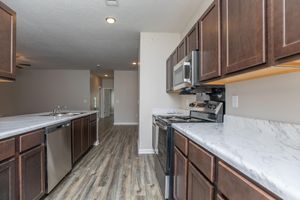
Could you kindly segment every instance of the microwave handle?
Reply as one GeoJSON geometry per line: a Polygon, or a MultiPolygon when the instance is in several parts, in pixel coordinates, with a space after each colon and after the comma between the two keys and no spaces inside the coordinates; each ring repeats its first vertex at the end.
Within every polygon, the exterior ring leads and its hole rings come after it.
{"type": "Polygon", "coordinates": [[[185,62],[183,63],[184,71],[184,81],[186,82],[190,82],[191,84],[192,76],[192,72],[191,63],[189,62],[185,62]],[[187,73],[189,74],[186,74],[187,73]]]}

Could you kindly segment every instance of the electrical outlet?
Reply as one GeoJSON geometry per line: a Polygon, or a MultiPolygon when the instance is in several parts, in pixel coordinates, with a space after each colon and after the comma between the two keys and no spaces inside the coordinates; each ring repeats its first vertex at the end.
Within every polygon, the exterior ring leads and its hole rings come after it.
{"type": "Polygon", "coordinates": [[[238,96],[232,96],[232,108],[238,108],[239,106],[239,101],[238,96]]]}

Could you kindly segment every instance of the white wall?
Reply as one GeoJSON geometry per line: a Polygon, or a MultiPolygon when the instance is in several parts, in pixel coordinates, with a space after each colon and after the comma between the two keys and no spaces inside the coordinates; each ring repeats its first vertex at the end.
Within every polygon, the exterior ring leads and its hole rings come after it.
{"type": "Polygon", "coordinates": [[[179,34],[169,33],[156,33],[142,32],[140,35],[140,56],[139,79],[139,95],[140,99],[139,114],[139,153],[152,153],[152,109],[157,108],[179,108],[181,104],[181,97],[177,95],[171,95],[166,93],[166,60],[177,45],[179,41],[179,34]]]}
{"type": "Polygon", "coordinates": [[[114,71],[114,98],[115,102],[114,107],[114,124],[118,125],[119,124],[138,124],[138,72],[136,71],[114,71]]]}
{"type": "Polygon", "coordinates": [[[69,109],[76,110],[90,110],[90,72],[87,70],[18,70],[16,82],[12,83],[8,90],[0,90],[2,96],[10,95],[14,97],[12,102],[6,102],[5,106],[9,106],[13,101],[13,107],[6,111],[6,115],[12,115],[34,113],[53,110],[54,106],[59,105],[66,105],[69,109]]]}
{"type": "Polygon", "coordinates": [[[3,116],[13,115],[18,112],[15,104],[15,93],[14,91],[15,83],[0,83],[0,117],[3,116]]]}
{"type": "Polygon", "coordinates": [[[226,85],[226,102],[227,114],[263,119],[266,119],[279,121],[296,123],[300,123],[300,116],[299,118],[300,108],[299,104],[300,100],[300,92],[299,88],[300,82],[300,74],[298,71],[297,73],[293,73],[263,78],[235,83],[226,85]],[[239,100],[239,108],[232,108],[232,96],[234,96],[237,95],[239,100]]]}

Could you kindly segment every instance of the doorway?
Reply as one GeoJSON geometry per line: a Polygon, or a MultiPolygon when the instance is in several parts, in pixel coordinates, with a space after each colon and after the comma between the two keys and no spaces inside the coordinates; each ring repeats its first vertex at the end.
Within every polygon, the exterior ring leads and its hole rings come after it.
{"type": "Polygon", "coordinates": [[[113,115],[114,111],[114,94],[113,89],[107,88],[102,88],[101,91],[101,107],[100,111],[101,115],[101,118],[109,117],[113,115]]]}

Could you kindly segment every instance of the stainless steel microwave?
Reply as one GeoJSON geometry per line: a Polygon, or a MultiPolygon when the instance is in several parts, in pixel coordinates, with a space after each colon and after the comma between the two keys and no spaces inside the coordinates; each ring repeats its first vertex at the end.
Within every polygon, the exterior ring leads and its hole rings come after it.
{"type": "Polygon", "coordinates": [[[174,91],[179,91],[186,88],[191,88],[195,87],[198,80],[199,59],[199,51],[192,51],[191,53],[181,60],[178,64],[174,66],[173,71],[173,87],[174,91]]]}

